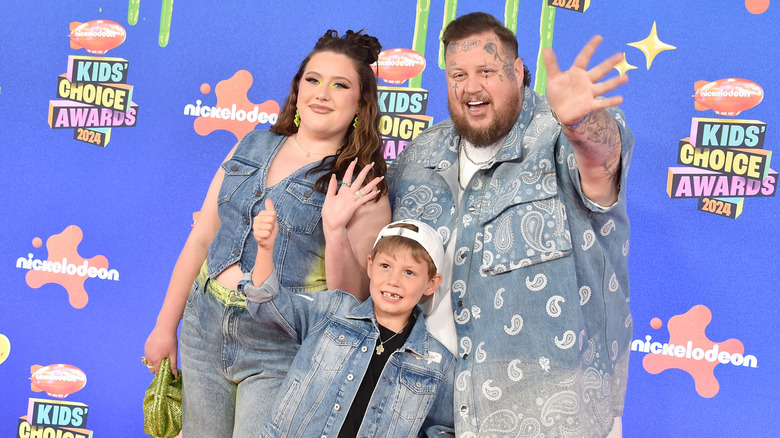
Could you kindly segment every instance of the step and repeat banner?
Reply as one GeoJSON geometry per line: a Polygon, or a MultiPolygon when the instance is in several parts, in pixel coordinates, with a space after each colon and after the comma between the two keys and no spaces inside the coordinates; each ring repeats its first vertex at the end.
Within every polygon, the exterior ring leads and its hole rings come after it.
{"type": "Polygon", "coordinates": [[[539,60],[540,48],[552,45],[564,70],[594,33],[605,37],[591,65],[619,52],[626,58],[612,73],[631,77],[619,93],[636,142],[628,189],[632,234],[629,260],[634,331],[624,423],[625,437],[779,436],[780,364],[774,339],[778,334],[777,297],[780,290],[777,161],[772,155],[780,143],[780,81],[777,43],[780,36],[780,0],[633,0],[381,0],[257,1],[89,0],[8,0],[0,3],[0,163],[0,275],[4,280],[0,304],[0,437],[143,437],[142,396],[152,376],[141,362],[143,345],[154,324],[174,263],[197,216],[211,178],[232,146],[249,131],[273,126],[298,65],[325,30],[365,29],[383,43],[378,80],[385,158],[391,162],[419,132],[448,117],[440,35],[443,25],[456,16],[479,10],[491,13],[518,34],[521,55],[533,74],[532,86],[543,93],[545,76],[539,60]]]}

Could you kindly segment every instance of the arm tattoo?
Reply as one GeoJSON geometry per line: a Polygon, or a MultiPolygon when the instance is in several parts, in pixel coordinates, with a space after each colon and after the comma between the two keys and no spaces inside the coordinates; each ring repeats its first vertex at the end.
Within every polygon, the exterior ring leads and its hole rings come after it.
{"type": "Polygon", "coordinates": [[[601,165],[604,170],[606,175],[612,178],[616,177],[619,172],[621,157],[619,153],[615,158],[613,152],[621,147],[621,143],[619,131],[617,124],[606,110],[600,110],[590,114],[589,118],[573,132],[580,138],[571,141],[573,145],[588,154],[601,156],[604,159],[601,165]]]}

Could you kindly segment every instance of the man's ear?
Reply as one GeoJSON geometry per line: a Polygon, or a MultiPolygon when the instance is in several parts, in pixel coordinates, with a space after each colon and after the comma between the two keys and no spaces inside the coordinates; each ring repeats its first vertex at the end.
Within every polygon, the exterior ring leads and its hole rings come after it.
{"type": "Polygon", "coordinates": [[[423,295],[428,296],[433,294],[437,290],[441,283],[443,279],[441,275],[437,273],[435,276],[430,279],[423,294],[423,295]]]}
{"type": "Polygon", "coordinates": [[[514,65],[514,70],[516,79],[519,85],[522,86],[524,82],[524,74],[525,76],[524,70],[524,66],[521,58],[518,56],[515,60],[514,65]]]}

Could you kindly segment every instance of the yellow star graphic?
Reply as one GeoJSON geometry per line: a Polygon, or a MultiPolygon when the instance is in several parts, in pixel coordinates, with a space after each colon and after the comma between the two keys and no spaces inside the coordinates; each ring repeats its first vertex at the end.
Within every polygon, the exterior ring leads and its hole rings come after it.
{"type": "Polygon", "coordinates": [[[637,68],[636,66],[632,65],[627,62],[625,52],[623,52],[623,60],[614,67],[619,73],[621,76],[628,71],[637,68]]]}
{"type": "Polygon", "coordinates": [[[654,22],[650,34],[643,40],[626,44],[635,47],[641,50],[645,55],[647,59],[647,69],[649,69],[656,55],[662,51],[676,49],[676,47],[663,43],[658,37],[656,29],[656,22],[654,22]]]}

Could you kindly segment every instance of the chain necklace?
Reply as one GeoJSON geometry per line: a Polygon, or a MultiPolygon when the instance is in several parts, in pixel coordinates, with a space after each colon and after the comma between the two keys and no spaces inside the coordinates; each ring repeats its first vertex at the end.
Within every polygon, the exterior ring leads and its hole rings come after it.
{"type": "Polygon", "coordinates": [[[382,355],[385,350],[383,344],[390,341],[392,339],[402,333],[405,329],[409,322],[407,320],[407,323],[402,329],[400,332],[396,332],[389,338],[383,341],[382,342],[381,335],[381,329],[379,332],[379,344],[376,348],[376,354],[378,355],[382,355]]]}
{"type": "Polygon", "coordinates": [[[463,161],[461,157],[461,150],[463,150],[465,154],[467,159],[473,164],[477,166],[482,166],[491,163],[495,160],[500,147],[496,151],[493,155],[486,160],[482,161],[476,161],[469,156],[468,151],[466,145],[462,144],[462,140],[459,140],[458,149],[458,184],[461,190],[465,192],[465,186],[461,182],[461,174],[463,170],[463,161]]]}
{"type": "Polygon", "coordinates": [[[297,132],[293,137],[293,139],[300,149],[305,153],[305,158],[309,158],[311,154],[317,155],[320,156],[326,156],[331,154],[326,154],[311,152],[311,153],[302,147],[300,143],[298,142],[297,137],[297,132]]]}

